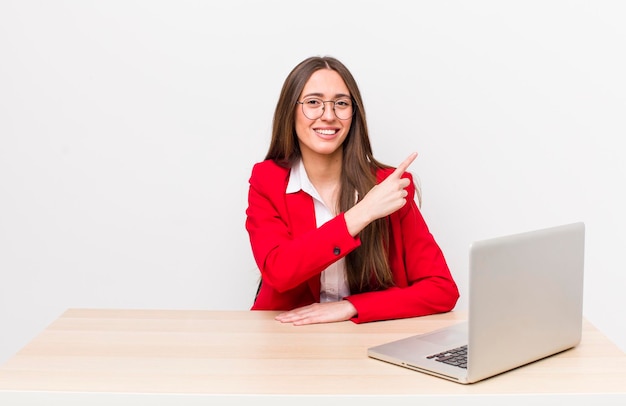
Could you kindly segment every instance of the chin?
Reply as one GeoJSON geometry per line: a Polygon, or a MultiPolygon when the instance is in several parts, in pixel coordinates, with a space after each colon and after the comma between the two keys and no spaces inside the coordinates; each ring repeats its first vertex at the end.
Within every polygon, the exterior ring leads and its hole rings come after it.
{"type": "Polygon", "coordinates": [[[335,146],[331,147],[327,147],[317,148],[313,150],[313,152],[322,155],[330,156],[336,154],[340,152],[340,146],[335,146]]]}

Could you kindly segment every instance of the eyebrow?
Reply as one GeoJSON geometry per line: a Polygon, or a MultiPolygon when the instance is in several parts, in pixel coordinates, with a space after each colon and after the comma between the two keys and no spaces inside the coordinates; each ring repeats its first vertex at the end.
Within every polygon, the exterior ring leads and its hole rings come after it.
{"type": "MultiPolygon", "coordinates": [[[[321,93],[310,93],[302,96],[302,98],[315,97],[323,98],[323,94],[321,93]]],[[[352,97],[348,94],[340,93],[336,93],[334,99],[344,98],[350,98],[352,97]]]]}

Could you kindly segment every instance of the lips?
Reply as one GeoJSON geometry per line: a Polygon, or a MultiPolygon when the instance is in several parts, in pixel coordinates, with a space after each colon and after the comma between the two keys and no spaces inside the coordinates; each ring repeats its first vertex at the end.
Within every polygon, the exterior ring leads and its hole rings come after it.
{"type": "Polygon", "coordinates": [[[336,129],[314,129],[315,133],[322,138],[326,139],[330,139],[334,138],[337,133],[338,135],[338,130],[336,129]]]}

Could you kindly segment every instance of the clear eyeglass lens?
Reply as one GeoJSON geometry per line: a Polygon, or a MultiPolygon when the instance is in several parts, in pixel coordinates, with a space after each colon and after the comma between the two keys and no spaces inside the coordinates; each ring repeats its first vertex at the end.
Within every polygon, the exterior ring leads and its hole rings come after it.
{"type": "Polygon", "coordinates": [[[340,119],[348,119],[352,117],[353,113],[353,104],[351,98],[343,98],[331,101],[324,101],[318,98],[307,98],[302,101],[302,107],[304,115],[308,118],[313,120],[319,118],[323,115],[326,103],[332,103],[335,115],[340,119]]]}

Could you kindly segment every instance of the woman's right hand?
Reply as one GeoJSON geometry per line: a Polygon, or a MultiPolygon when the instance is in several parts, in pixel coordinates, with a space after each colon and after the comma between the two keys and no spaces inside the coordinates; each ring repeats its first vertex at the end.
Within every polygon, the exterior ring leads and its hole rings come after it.
{"type": "Polygon", "coordinates": [[[404,173],[417,156],[416,151],[408,157],[383,181],[372,188],[360,202],[344,213],[344,216],[349,233],[354,237],[363,229],[374,220],[387,216],[398,210],[406,204],[406,198],[408,193],[406,189],[410,182],[408,178],[401,178],[404,173]]]}

